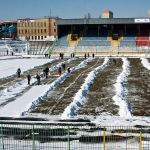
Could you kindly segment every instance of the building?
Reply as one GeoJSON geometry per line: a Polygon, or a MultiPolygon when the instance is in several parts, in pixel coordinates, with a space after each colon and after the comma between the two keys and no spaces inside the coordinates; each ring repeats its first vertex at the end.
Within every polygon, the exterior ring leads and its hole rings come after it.
{"type": "Polygon", "coordinates": [[[106,10],[102,12],[102,14],[101,18],[113,18],[113,12],[109,10],[106,10]]]}
{"type": "Polygon", "coordinates": [[[24,19],[18,19],[17,22],[17,35],[19,39],[25,41],[25,40],[32,41],[54,41],[56,39],[57,35],[56,18],[43,18],[33,19],[28,18],[24,19]]]}

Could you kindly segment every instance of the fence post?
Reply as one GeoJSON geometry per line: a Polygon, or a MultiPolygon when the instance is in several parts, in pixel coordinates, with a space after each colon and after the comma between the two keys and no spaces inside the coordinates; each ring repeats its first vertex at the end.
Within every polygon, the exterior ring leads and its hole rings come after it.
{"type": "Polygon", "coordinates": [[[103,142],[103,150],[106,150],[106,128],[104,128],[104,129],[103,142]]]}
{"type": "Polygon", "coordinates": [[[142,128],[140,131],[140,145],[139,150],[142,150],[142,128]]]}
{"type": "Polygon", "coordinates": [[[32,144],[33,142],[32,146],[32,150],[35,150],[35,138],[34,129],[34,125],[33,123],[32,132],[32,144]]]}
{"type": "Polygon", "coordinates": [[[68,150],[70,150],[70,129],[68,125],[68,150]]]}
{"type": "Polygon", "coordinates": [[[1,138],[2,150],[4,150],[4,146],[3,135],[3,128],[1,123],[1,138]]]}

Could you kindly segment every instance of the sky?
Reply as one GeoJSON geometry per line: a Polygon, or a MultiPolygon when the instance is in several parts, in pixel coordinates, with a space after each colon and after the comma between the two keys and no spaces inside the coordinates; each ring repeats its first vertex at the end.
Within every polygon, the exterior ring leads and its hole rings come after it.
{"type": "Polygon", "coordinates": [[[63,18],[81,18],[88,14],[89,12],[91,15],[91,17],[96,18],[100,16],[103,10],[109,10],[113,11],[114,15],[115,18],[122,17],[122,18],[135,17],[147,17],[148,15],[148,9],[150,9],[150,0],[0,0],[0,19],[1,21],[8,20],[15,20],[19,18],[38,18],[46,16],[50,16],[50,12],[51,12],[51,16],[57,16],[63,18]]]}

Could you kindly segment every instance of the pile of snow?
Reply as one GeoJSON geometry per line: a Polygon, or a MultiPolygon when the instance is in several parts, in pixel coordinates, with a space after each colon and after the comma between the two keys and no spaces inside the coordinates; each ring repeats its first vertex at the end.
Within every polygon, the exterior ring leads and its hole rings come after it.
{"type": "Polygon", "coordinates": [[[130,103],[127,100],[127,92],[128,94],[126,87],[125,89],[125,85],[128,79],[129,73],[130,75],[130,69],[129,71],[130,66],[129,61],[128,62],[127,58],[122,58],[123,62],[123,67],[122,65],[123,70],[119,76],[118,75],[117,80],[115,84],[114,85],[116,93],[116,94],[113,98],[113,99],[115,102],[115,104],[119,106],[119,113],[120,117],[131,117],[131,110],[128,109],[132,109],[128,107],[130,107],[130,103]]]}
{"type": "Polygon", "coordinates": [[[76,113],[76,112],[86,101],[86,97],[90,87],[96,77],[96,75],[106,68],[109,64],[109,60],[106,56],[104,63],[100,66],[96,68],[88,74],[87,78],[86,78],[84,83],[81,87],[81,89],[76,93],[74,99],[73,97],[73,102],[66,108],[62,115],[62,118],[67,119],[65,118],[73,117],[76,113]]]}
{"type": "Polygon", "coordinates": [[[149,64],[148,59],[144,58],[141,58],[141,62],[143,66],[149,70],[150,70],[150,62],[149,64]]]}
{"type": "MultiPolygon", "coordinates": [[[[28,106],[30,107],[26,107],[22,113],[21,115],[23,116],[27,114],[29,112],[30,112],[36,108],[40,102],[41,101],[45,99],[48,95],[48,94],[58,87],[60,84],[64,82],[66,78],[71,74],[67,72],[67,71],[65,72],[58,78],[48,86],[48,88],[44,91],[42,95],[41,95],[37,98],[32,100],[30,104],[28,106]]],[[[93,59],[90,58],[88,59],[83,61],[77,66],[71,68],[71,72],[73,72],[77,70],[86,66],[88,62],[89,62],[93,59]]]]}

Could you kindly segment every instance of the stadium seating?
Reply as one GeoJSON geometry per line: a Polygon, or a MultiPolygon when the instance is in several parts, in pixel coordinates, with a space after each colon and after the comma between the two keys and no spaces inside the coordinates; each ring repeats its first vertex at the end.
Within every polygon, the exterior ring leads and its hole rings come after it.
{"type": "Polygon", "coordinates": [[[49,41],[30,41],[29,43],[28,54],[35,55],[42,55],[48,53],[48,50],[51,44],[49,41]]]}
{"type": "Polygon", "coordinates": [[[82,40],[78,42],[78,46],[111,46],[111,42],[109,41],[107,41],[107,37],[82,37],[82,40]]]}
{"type": "Polygon", "coordinates": [[[15,54],[26,53],[27,47],[27,43],[22,41],[8,40],[1,40],[0,43],[0,55],[7,55],[8,53],[8,55],[12,54],[12,52],[15,54]]]}
{"type": "Polygon", "coordinates": [[[69,44],[69,42],[67,40],[67,36],[64,36],[60,38],[59,39],[56,43],[57,46],[68,46],[69,44]]]}
{"type": "Polygon", "coordinates": [[[150,46],[150,43],[149,36],[139,36],[137,37],[136,38],[136,45],[139,46],[150,46]]]}

